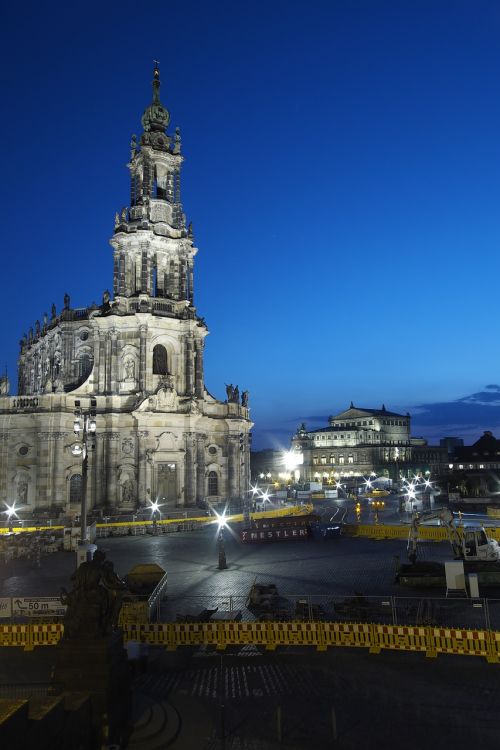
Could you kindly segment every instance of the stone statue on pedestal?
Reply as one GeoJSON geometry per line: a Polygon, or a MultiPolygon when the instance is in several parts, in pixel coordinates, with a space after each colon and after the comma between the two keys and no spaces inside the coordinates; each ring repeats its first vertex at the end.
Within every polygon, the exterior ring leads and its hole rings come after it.
{"type": "Polygon", "coordinates": [[[68,593],[64,588],[61,593],[61,603],[68,605],[64,620],[65,638],[70,639],[76,638],[83,639],[108,635],[118,623],[118,618],[121,606],[121,594],[126,588],[126,584],[115,574],[112,562],[106,561],[106,554],[97,549],[92,560],[81,564],[71,578],[74,587],[68,593]]]}

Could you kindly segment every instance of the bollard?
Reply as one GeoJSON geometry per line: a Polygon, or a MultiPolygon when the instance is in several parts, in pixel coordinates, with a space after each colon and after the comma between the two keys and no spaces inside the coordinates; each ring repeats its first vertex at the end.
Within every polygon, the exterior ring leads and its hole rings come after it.
{"type": "Polygon", "coordinates": [[[277,733],[277,739],[279,744],[283,743],[282,742],[282,710],[281,705],[278,705],[276,711],[277,733]]]}
{"type": "Polygon", "coordinates": [[[336,741],[338,737],[337,728],[337,723],[335,707],[333,706],[332,705],[331,712],[331,716],[332,734],[332,738],[335,742],[336,741]]]}

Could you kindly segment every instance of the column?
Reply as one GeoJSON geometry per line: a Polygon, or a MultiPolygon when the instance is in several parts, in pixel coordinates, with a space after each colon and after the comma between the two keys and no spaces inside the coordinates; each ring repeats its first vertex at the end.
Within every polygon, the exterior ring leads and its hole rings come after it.
{"type": "Polygon", "coordinates": [[[185,338],[185,391],[186,395],[192,395],[194,392],[194,366],[193,339],[192,334],[188,334],[185,338]]]}
{"type": "Polygon", "coordinates": [[[188,265],[189,283],[189,299],[191,303],[192,305],[194,301],[194,279],[193,264],[191,261],[188,265]]]}
{"type": "Polygon", "coordinates": [[[180,285],[179,290],[179,298],[183,300],[187,299],[187,289],[186,285],[187,281],[187,266],[185,261],[180,261],[180,277],[179,281],[180,285]]]}
{"type": "Polygon", "coordinates": [[[198,399],[204,397],[203,361],[204,341],[201,339],[195,341],[195,393],[198,399]]]}
{"type": "Polygon", "coordinates": [[[148,293],[148,260],[147,251],[143,250],[141,258],[141,284],[140,289],[142,293],[148,293]]]}
{"type": "Polygon", "coordinates": [[[113,290],[115,297],[119,292],[119,252],[115,249],[114,256],[114,262],[113,285],[113,290]]]}
{"type": "Polygon", "coordinates": [[[137,495],[139,504],[146,504],[146,499],[147,495],[146,490],[146,468],[147,456],[145,444],[146,439],[142,432],[138,430],[137,434],[138,448],[137,446],[138,467],[138,480],[137,495]]]}
{"type": "Polygon", "coordinates": [[[205,496],[205,443],[206,435],[199,435],[197,436],[196,461],[196,504],[201,506],[205,496]]]}
{"type": "Polygon", "coordinates": [[[176,261],[173,262],[173,295],[176,300],[180,299],[180,265],[177,259],[176,261]]]}
{"type": "Polygon", "coordinates": [[[186,433],[186,447],[184,469],[185,474],[184,479],[184,501],[185,505],[193,505],[195,500],[194,491],[194,437],[192,433],[186,433]]]}
{"type": "Polygon", "coordinates": [[[118,393],[118,340],[117,342],[118,333],[117,329],[111,329],[110,333],[111,339],[111,364],[110,368],[111,372],[110,381],[110,389],[112,394],[118,393]]]}
{"type": "Polygon", "coordinates": [[[238,468],[237,446],[235,441],[232,436],[228,436],[228,499],[233,498],[237,496],[237,480],[238,468]]]}
{"type": "Polygon", "coordinates": [[[98,330],[98,341],[99,351],[97,375],[98,380],[96,380],[98,393],[104,393],[106,389],[106,332],[102,330],[98,330]]]}
{"type": "Polygon", "coordinates": [[[112,347],[111,336],[110,332],[107,332],[105,346],[105,393],[108,394],[111,392],[111,369],[112,347]]]}
{"type": "Polygon", "coordinates": [[[165,283],[165,287],[167,292],[169,296],[174,297],[175,295],[174,272],[174,264],[172,260],[168,260],[166,264],[165,283]]]}
{"type": "Polygon", "coordinates": [[[107,504],[114,506],[118,505],[120,500],[117,495],[117,451],[119,444],[119,433],[113,432],[108,432],[106,436],[107,460],[106,472],[107,480],[107,493],[106,500],[107,504]]]}
{"type": "Polygon", "coordinates": [[[119,294],[124,295],[126,291],[125,284],[125,253],[121,250],[119,261],[119,294]]]}
{"type": "Polygon", "coordinates": [[[139,374],[139,387],[140,391],[146,391],[146,375],[147,371],[146,367],[147,361],[146,363],[147,353],[146,349],[147,339],[147,325],[140,325],[140,351],[139,374]]]}

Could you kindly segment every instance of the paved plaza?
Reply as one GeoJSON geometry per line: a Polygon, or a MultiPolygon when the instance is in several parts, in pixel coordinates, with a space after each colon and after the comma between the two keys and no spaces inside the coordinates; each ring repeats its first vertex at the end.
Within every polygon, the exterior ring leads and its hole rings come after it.
{"type": "MultiPolygon", "coordinates": [[[[490,588],[480,593],[489,598],[489,614],[469,600],[445,599],[445,591],[438,588],[425,590],[402,587],[394,582],[398,559],[406,562],[406,544],[404,540],[378,540],[345,537],[325,540],[320,535],[310,540],[242,544],[237,535],[238,527],[226,532],[225,546],[228,568],[219,571],[216,525],[190,531],[181,531],[157,536],[143,535],[100,539],[99,546],[113,562],[117,573],[123,577],[138,563],[156,563],[168,572],[167,598],[162,603],[160,615],[161,621],[175,621],[179,617],[197,614],[206,609],[240,610],[244,620],[260,615],[246,607],[248,593],[253,583],[276,585],[279,597],[276,603],[276,619],[320,619],[406,624],[430,624],[465,627],[500,629],[500,595],[490,588]]],[[[59,552],[42,558],[40,569],[27,560],[13,560],[2,566],[0,574],[0,596],[57,596],[62,587],[67,587],[75,565],[75,553],[59,552]]],[[[422,559],[450,560],[449,543],[426,542],[420,546],[422,559]]]]}
{"type": "MultiPolygon", "coordinates": [[[[310,649],[287,649],[271,655],[249,646],[221,655],[207,648],[168,651],[151,648],[148,672],[137,677],[134,688],[135,719],[140,722],[141,711],[164,712],[178,721],[179,733],[175,748],[267,750],[278,746],[296,750],[313,745],[319,749],[334,747],[344,750],[403,746],[408,750],[429,746],[445,750],[452,745],[457,750],[479,743],[484,748],[495,747],[499,711],[497,666],[488,665],[484,659],[444,655],[430,661],[422,654],[384,652],[373,656],[365,649],[334,648],[321,655],[310,649]],[[332,708],[335,716],[337,740],[332,740],[332,708]],[[196,725],[196,743],[189,742],[189,732],[196,725]],[[277,716],[281,716],[282,740],[279,744],[277,716]],[[221,739],[222,720],[225,739],[221,739]]],[[[206,608],[241,608],[246,618],[245,600],[252,582],[275,583],[282,599],[292,601],[302,596],[348,599],[356,593],[377,597],[381,603],[390,595],[401,597],[428,594],[439,596],[445,592],[417,592],[394,585],[395,558],[405,559],[405,542],[401,540],[382,541],[344,537],[329,540],[289,541],[245,545],[228,532],[226,536],[227,570],[219,571],[216,528],[212,526],[190,532],[182,531],[156,536],[132,536],[102,539],[99,543],[122,577],[137,563],[156,562],[169,572],[168,595],[160,613],[163,620],[206,608]]],[[[0,577],[1,596],[56,595],[61,586],[67,586],[75,564],[75,554],[61,552],[42,558],[40,570],[27,561],[14,560],[1,567],[0,577]]],[[[18,649],[4,649],[0,687],[7,691],[43,690],[49,679],[54,651],[47,647],[27,654],[18,649]]],[[[445,560],[450,554],[448,543],[426,543],[422,545],[422,556],[445,560]]],[[[464,605],[451,600],[451,607],[464,605]]]]}

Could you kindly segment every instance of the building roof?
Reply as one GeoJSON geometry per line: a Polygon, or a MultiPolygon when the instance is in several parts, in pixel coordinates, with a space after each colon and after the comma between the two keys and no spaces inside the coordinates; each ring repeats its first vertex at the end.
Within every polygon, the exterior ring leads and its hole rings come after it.
{"type": "Polygon", "coordinates": [[[355,407],[351,401],[350,407],[346,410],[337,415],[330,417],[330,420],[347,419],[352,419],[361,417],[376,416],[387,416],[403,418],[406,416],[395,412],[391,412],[385,409],[385,405],[383,404],[381,409],[370,409],[362,407],[355,407]]]}
{"type": "Polygon", "coordinates": [[[467,460],[480,457],[482,459],[498,461],[498,455],[500,455],[500,440],[494,437],[491,431],[485,431],[483,435],[471,446],[455,447],[454,454],[458,459],[467,460]]]}

